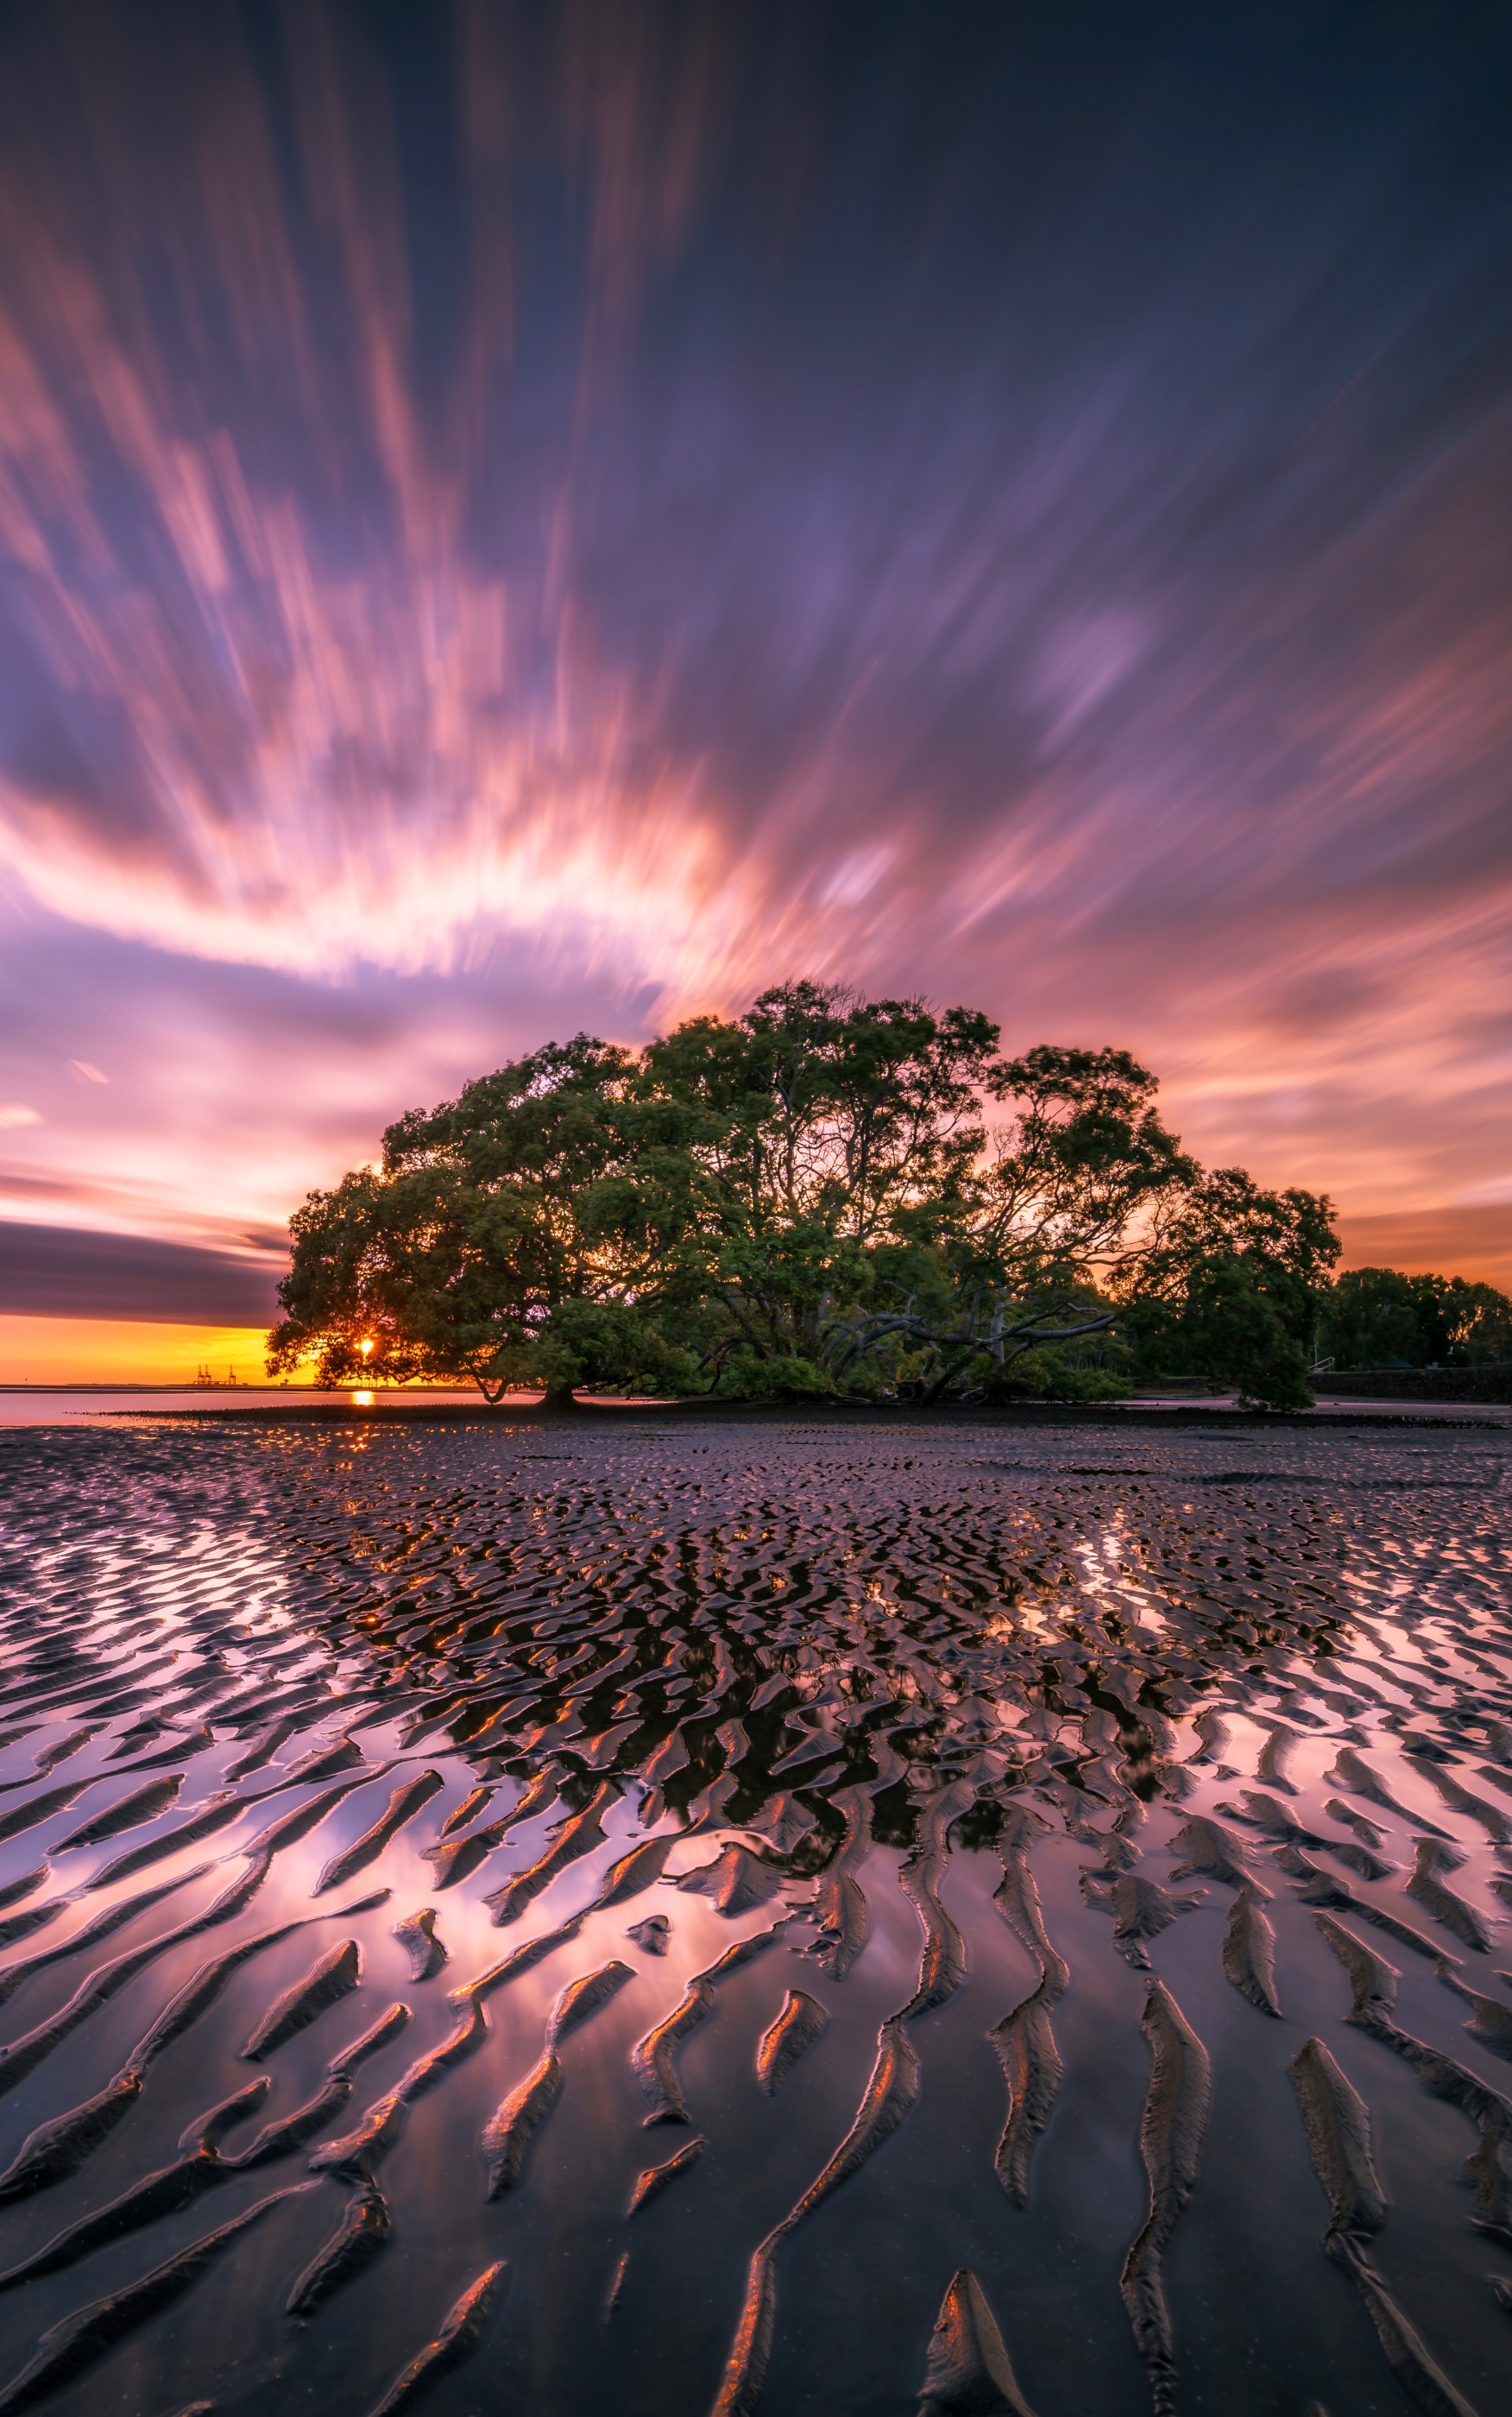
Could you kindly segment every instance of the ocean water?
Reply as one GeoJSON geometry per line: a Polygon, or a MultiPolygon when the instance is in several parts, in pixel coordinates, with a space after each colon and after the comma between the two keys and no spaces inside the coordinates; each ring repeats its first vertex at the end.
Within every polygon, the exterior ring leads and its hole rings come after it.
{"type": "Polygon", "coordinates": [[[582,1424],[215,1421],[111,1416],[0,1433],[0,2409],[160,2410],[531,2411],[533,2417],[910,2417],[950,2410],[1288,2412],[1503,2408],[1512,2380],[1512,1684],[1506,1428],[1203,1428],[582,1424]]]}
{"type": "Polygon", "coordinates": [[[26,1387],[0,1388],[0,1426],[71,1424],[143,1415],[219,1415],[251,1412],[306,1413],[359,1409],[370,1414],[414,1414],[416,1407],[470,1407],[479,1401],[476,1391],[427,1387],[423,1393],[396,1389],[323,1391],[308,1387],[141,1388],[26,1387]]]}

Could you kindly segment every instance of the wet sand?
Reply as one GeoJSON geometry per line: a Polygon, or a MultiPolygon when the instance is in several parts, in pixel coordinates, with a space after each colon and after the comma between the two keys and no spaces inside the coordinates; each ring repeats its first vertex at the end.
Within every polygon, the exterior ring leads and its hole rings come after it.
{"type": "Polygon", "coordinates": [[[1512,2388],[1512,1431],[1484,1426],[837,1427],[797,1420],[708,1427],[133,1421],[0,1434],[0,2412],[323,2409],[579,2417],[946,2417],[946,2411],[1224,2411],[1224,2417],[1500,2409],[1512,2388]]]}

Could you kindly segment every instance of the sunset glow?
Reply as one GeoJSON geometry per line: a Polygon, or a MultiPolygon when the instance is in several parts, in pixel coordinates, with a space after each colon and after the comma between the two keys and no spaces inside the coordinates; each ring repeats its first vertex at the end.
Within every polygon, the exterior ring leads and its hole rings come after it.
{"type": "Polygon", "coordinates": [[[1504,224],[1488,195],[1502,161],[1506,27],[1382,17],[1365,52],[1305,11],[1278,11],[1261,46],[1218,16],[1110,11],[1101,49],[1055,10],[971,23],[881,10],[854,45],[809,39],[803,17],[713,11],[703,34],[584,4],[524,31],[502,9],[170,11],[149,44],[123,13],[12,12],[0,59],[0,1218],[77,1238],[38,1290],[39,1242],[3,1277],[0,1381],[255,1364],[289,1210],[376,1150],[383,1124],[522,1050],[582,1028],[631,1042],[794,974],[985,1007],[1016,1049],[1041,1040],[1128,1046],[1162,1074],[1165,1114],[1203,1159],[1336,1197],[1347,1258],[1512,1280],[1512,1072],[1506,1033],[1509,742],[1504,224]],[[159,1243],[156,1271],[85,1246],[89,1236],[159,1243]]]}
{"type": "Polygon", "coordinates": [[[0,1385],[107,1386],[134,1383],[192,1388],[200,1371],[206,1367],[219,1384],[234,1376],[241,1385],[263,1383],[264,1332],[260,1330],[98,1319],[0,1315],[0,1385]]]}

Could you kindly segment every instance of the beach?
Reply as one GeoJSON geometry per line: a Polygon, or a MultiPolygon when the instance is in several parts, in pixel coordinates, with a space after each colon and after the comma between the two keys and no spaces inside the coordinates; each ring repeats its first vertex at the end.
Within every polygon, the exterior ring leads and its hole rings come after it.
{"type": "Polygon", "coordinates": [[[274,2411],[288,2395],[334,2409],[834,2417],[968,2409],[1368,2413],[1501,2405],[1512,2359],[1512,1648],[1504,1421],[943,1421],[345,1419],[123,1417],[0,1432],[8,1596],[0,1635],[0,2409],[274,2411]]]}

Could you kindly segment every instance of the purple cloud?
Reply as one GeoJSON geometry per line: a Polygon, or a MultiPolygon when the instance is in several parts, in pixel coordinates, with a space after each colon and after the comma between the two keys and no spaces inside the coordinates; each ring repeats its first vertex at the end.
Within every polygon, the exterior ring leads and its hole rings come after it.
{"type": "Polygon", "coordinates": [[[7,1128],[0,1214],[37,1207],[204,1248],[277,1232],[295,1199],[375,1148],[383,1122],[517,1049],[583,1025],[627,1039],[800,971],[987,1005],[1010,1038],[1125,1041],[1163,1071],[1173,1117],[1203,1154],[1334,1191],[1357,1216],[1444,1211],[1507,1177],[1507,297],[1506,28],[1374,22],[1368,49],[1315,12],[811,10],[617,13],[585,4],[524,32],[503,11],[163,11],[153,29],[38,7],[0,30],[0,1096],[43,1119],[7,1128]]]}

